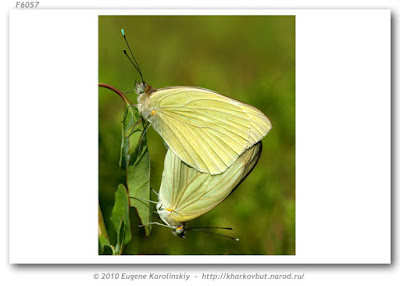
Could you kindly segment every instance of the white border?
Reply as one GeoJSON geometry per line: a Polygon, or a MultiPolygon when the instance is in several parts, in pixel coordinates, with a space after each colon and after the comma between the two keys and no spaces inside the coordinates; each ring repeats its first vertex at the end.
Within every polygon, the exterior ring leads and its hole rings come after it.
{"type": "Polygon", "coordinates": [[[156,10],[37,11],[12,11],[10,21],[10,263],[200,263],[291,263],[390,263],[390,11],[386,10],[209,10],[156,10]],[[179,15],[223,14],[242,15],[296,15],[296,256],[290,256],[202,256],[131,256],[109,257],[97,255],[97,149],[97,61],[97,15],[170,14],[179,15]],[[72,228],[83,235],[70,237],[67,231],[72,228]],[[72,205],[76,210],[75,216],[65,215],[72,205]],[[65,85],[66,79],[75,81],[74,89],[65,85]],[[63,164],[54,168],[54,158],[63,164]],[[94,166],[88,167],[88,162],[93,162],[94,166]],[[31,171],[21,172],[26,167],[31,171]],[[29,244],[25,240],[29,233],[29,244]]]}

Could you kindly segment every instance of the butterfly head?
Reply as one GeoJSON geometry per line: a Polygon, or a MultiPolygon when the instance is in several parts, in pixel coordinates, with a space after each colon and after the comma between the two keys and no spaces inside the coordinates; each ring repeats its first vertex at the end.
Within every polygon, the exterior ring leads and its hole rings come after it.
{"type": "Polygon", "coordinates": [[[143,82],[135,82],[135,93],[138,95],[140,95],[147,92],[148,88],[147,84],[146,83],[142,81],[143,82]]]}
{"type": "Polygon", "coordinates": [[[163,203],[161,201],[159,202],[158,202],[156,207],[159,217],[168,225],[172,227],[176,227],[177,225],[175,221],[171,218],[171,216],[175,211],[169,207],[168,207],[163,203]]]}
{"type": "Polygon", "coordinates": [[[186,238],[186,232],[185,225],[184,223],[180,223],[175,229],[173,229],[172,233],[176,236],[183,238],[186,238]]]}
{"type": "Polygon", "coordinates": [[[185,238],[186,233],[185,224],[184,222],[177,222],[170,216],[176,213],[177,212],[169,207],[168,207],[163,203],[162,202],[158,202],[156,207],[157,211],[158,214],[162,221],[163,221],[167,224],[166,225],[173,229],[172,232],[175,235],[182,238],[185,238]]]}

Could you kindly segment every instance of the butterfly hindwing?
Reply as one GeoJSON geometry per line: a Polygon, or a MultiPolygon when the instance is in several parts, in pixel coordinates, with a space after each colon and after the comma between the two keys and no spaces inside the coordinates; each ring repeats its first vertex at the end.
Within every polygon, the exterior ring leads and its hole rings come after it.
{"type": "Polygon", "coordinates": [[[261,152],[261,142],[248,150],[231,166],[223,173],[218,175],[212,175],[205,173],[201,173],[185,164],[169,149],[165,158],[164,169],[160,190],[159,199],[167,208],[174,211],[170,214],[170,219],[176,222],[185,222],[201,216],[214,208],[230,195],[235,188],[240,184],[253,168],[257,162],[261,152]]]}

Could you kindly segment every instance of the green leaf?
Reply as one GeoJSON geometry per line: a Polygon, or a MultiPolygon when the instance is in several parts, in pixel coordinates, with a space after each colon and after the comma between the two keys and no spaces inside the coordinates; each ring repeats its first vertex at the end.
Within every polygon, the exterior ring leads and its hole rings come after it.
{"type": "Polygon", "coordinates": [[[99,236],[99,254],[102,255],[111,255],[113,252],[113,248],[110,244],[109,240],[102,234],[100,235],[99,236]]]}
{"type": "Polygon", "coordinates": [[[104,252],[100,254],[104,255],[112,255],[114,253],[114,249],[112,245],[105,245],[103,251],[104,252]]]}
{"type": "Polygon", "coordinates": [[[151,215],[151,209],[148,200],[150,200],[150,158],[147,143],[146,134],[142,132],[145,130],[144,121],[140,116],[138,110],[127,104],[126,105],[123,116],[122,125],[122,140],[120,158],[120,167],[126,171],[127,186],[129,191],[130,201],[130,205],[136,208],[139,217],[143,225],[145,225],[145,233],[147,237],[150,234],[151,226],[146,224],[150,223],[151,215]]]}
{"type": "Polygon", "coordinates": [[[129,163],[133,163],[136,159],[137,156],[135,156],[136,152],[142,144],[140,144],[141,138],[145,136],[145,133],[142,137],[142,133],[144,129],[143,122],[139,114],[138,110],[127,104],[126,103],[125,108],[123,115],[122,126],[122,140],[120,154],[120,159],[119,164],[122,170],[126,170],[129,163]]]}
{"type": "Polygon", "coordinates": [[[120,245],[125,245],[130,242],[131,238],[131,229],[129,219],[129,198],[128,193],[124,185],[120,184],[115,194],[115,201],[111,216],[111,221],[117,234],[119,235],[121,231],[120,226],[121,226],[121,221],[123,221],[124,228],[122,231],[124,231],[124,242],[120,245]]]}
{"type": "Polygon", "coordinates": [[[105,244],[103,248],[104,249],[100,249],[99,254],[102,255],[113,255],[114,253],[114,246],[106,244],[105,244]]]}
{"type": "Polygon", "coordinates": [[[110,245],[110,243],[107,237],[102,234],[100,234],[99,237],[100,249],[103,250],[105,245],[110,245]]]}
{"type": "Polygon", "coordinates": [[[129,192],[130,200],[130,205],[136,208],[137,211],[143,225],[145,225],[145,232],[146,236],[149,236],[151,229],[151,225],[149,224],[151,221],[151,207],[149,202],[150,198],[150,158],[148,150],[146,146],[139,155],[140,155],[134,165],[128,166],[127,171],[127,184],[129,192]]]}
{"type": "Polygon", "coordinates": [[[111,247],[109,239],[102,214],[100,207],[99,205],[98,207],[98,227],[99,247],[99,254],[112,254],[112,250],[110,253],[109,251],[110,247],[111,247]]]}
{"type": "Polygon", "coordinates": [[[117,236],[117,243],[115,248],[113,252],[113,255],[121,255],[125,244],[126,232],[127,234],[126,229],[124,221],[123,217],[118,227],[117,236]]]}
{"type": "Polygon", "coordinates": [[[100,207],[100,205],[98,205],[98,224],[99,228],[98,231],[99,237],[102,233],[109,242],[109,240],[107,232],[104,221],[100,207]]]}

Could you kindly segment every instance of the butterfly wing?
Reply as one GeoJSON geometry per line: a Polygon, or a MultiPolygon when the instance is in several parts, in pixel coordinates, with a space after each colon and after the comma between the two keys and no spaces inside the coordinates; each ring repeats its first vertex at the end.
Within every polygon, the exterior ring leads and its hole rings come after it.
{"type": "Polygon", "coordinates": [[[169,218],[176,222],[185,222],[198,217],[211,210],[221,203],[244,179],[254,167],[261,153],[261,141],[252,148],[247,151],[230,167],[224,173],[217,175],[213,175],[199,172],[183,163],[171,150],[168,150],[165,160],[163,176],[161,184],[159,198],[168,208],[173,210],[169,218]]]}
{"type": "Polygon", "coordinates": [[[206,89],[187,87],[175,87],[156,90],[148,99],[149,103],[146,107],[155,111],[150,119],[153,127],[162,137],[171,150],[183,161],[200,172],[205,172],[213,175],[222,173],[236,161],[238,157],[260,140],[268,133],[272,126],[268,118],[259,110],[249,105],[206,89]]]}
{"type": "Polygon", "coordinates": [[[241,156],[245,166],[241,182],[246,178],[253,169],[257,163],[261,155],[262,149],[262,143],[260,140],[255,146],[248,150],[241,156]]]}

